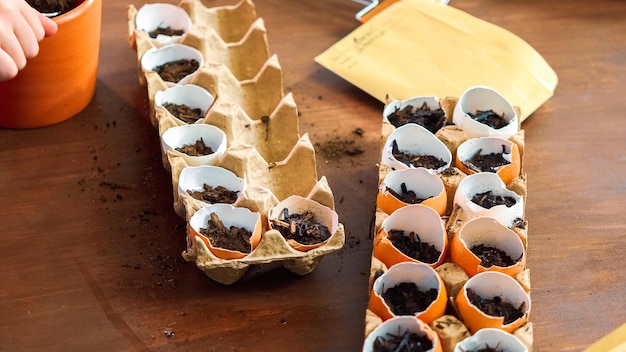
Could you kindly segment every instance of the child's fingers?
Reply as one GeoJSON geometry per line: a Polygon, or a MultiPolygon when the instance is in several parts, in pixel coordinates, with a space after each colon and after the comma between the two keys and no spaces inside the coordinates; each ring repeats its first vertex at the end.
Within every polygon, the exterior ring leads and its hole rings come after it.
{"type": "Polygon", "coordinates": [[[21,44],[20,43],[14,32],[13,32],[4,28],[0,32],[0,49],[9,56],[17,67],[20,70],[25,67],[27,60],[21,44]]]}
{"type": "Polygon", "coordinates": [[[10,79],[14,77],[18,74],[19,70],[12,57],[7,53],[3,50],[0,49],[0,81],[5,81],[10,79]]]}
{"type": "MultiPolygon", "coordinates": [[[[39,45],[38,32],[41,36],[43,40],[44,32],[42,24],[38,22],[34,29],[29,23],[27,18],[20,19],[16,17],[14,28],[15,37],[16,37],[23,52],[23,55],[27,58],[34,58],[38,54],[39,50],[39,45]]],[[[13,56],[13,51],[8,53],[13,56]]]]}
{"type": "Polygon", "coordinates": [[[56,22],[42,14],[39,14],[39,19],[42,26],[43,26],[44,32],[45,37],[49,37],[55,35],[58,29],[58,26],[56,22]]]}
{"type": "MultiPolygon", "coordinates": [[[[40,13],[33,8],[28,6],[21,11],[25,24],[27,24],[31,31],[34,35],[37,41],[39,41],[43,39],[45,35],[45,32],[40,13]]],[[[24,24],[21,20],[18,26],[23,26],[24,24]]]]}

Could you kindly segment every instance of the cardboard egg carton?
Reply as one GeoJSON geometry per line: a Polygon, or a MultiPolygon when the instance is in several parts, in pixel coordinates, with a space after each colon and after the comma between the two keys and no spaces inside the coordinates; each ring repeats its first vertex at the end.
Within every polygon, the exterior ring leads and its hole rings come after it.
{"type": "MultiPolygon", "coordinates": [[[[448,296],[448,305],[445,315],[435,320],[429,325],[438,335],[444,352],[452,352],[457,343],[470,335],[469,331],[462,321],[456,309],[454,299],[465,283],[469,278],[463,269],[451,261],[448,257],[446,262],[435,269],[443,280],[448,296]]],[[[441,217],[448,237],[448,247],[456,231],[462,227],[466,220],[466,216],[458,205],[454,203],[454,195],[460,183],[467,175],[456,167],[453,162],[451,167],[438,174],[443,182],[447,196],[448,203],[446,213],[441,217]]],[[[440,100],[440,104],[446,113],[447,118],[446,125],[436,132],[435,136],[444,143],[454,156],[458,147],[464,142],[471,138],[467,133],[452,123],[452,114],[458,99],[454,97],[447,97],[440,100]]],[[[516,193],[526,200],[527,194],[526,181],[527,177],[523,169],[524,141],[524,131],[520,129],[518,133],[508,139],[518,146],[520,152],[522,169],[519,176],[505,186],[516,193]]],[[[513,333],[531,352],[533,343],[532,322],[529,321],[513,333]]],[[[389,269],[379,259],[372,255],[369,279],[369,291],[371,295],[374,280],[389,269]]],[[[365,338],[384,321],[368,308],[365,315],[365,338]]],[[[530,294],[530,269],[526,266],[524,270],[513,278],[530,294]]],[[[385,119],[382,124],[381,135],[381,150],[391,134],[396,128],[385,119]]],[[[374,235],[378,234],[383,222],[389,215],[377,207],[375,214],[374,235]]],[[[527,244],[528,222],[524,221],[511,228],[527,244]]],[[[380,162],[379,167],[379,185],[392,169],[380,162]]]]}
{"type": "MultiPolygon", "coordinates": [[[[199,0],[185,0],[178,5],[189,13],[193,24],[190,30],[182,36],[179,43],[190,46],[200,51],[206,61],[225,65],[239,81],[254,78],[269,57],[269,47],[267,39],[267,33],[263,19],[256,16],[254,5],[251,1],[244,0],[235,6],[227,6],[208,8],[199,0]]],[[[145,52],[151,48],[164,46],[145,32],[137,29],[134,24],[138,9],[131,4],[128,9],[128,39],[131,46],[136,49],[138,62],[145,52]]],[[[139,77],[141,83],[144,83],[141,71],[139,77]]]]}
{"type": "MultiPolygon", "coordinates": [[[[187,83],[202,87],[216,99],[197,123],[213,125],[225,132],[228,147],[215,165],[230,171],[246,181],[246,187],[234,205],[247,208],[261,214],[264,232],[258,245],[251,253],[240,259],[222,259],[214,255],[203,241],[188,235],[188,247],[182,254],[185,259],[192,262],[210,278],[224,284],[231,284],[243,278],[282,266],[299,275],[308,274],[318,265],[324,255],[341,249],[346,241],[342,223],[322,246],[305,252],[294,249],[277,230],[270,230],[268,224],[268,212],[283,199],[295,195],[313,200],[334,210],[334,196],[325,177],[317,175],[315,151],[308,135],[299,135],[297,106],[291,94],[284,94],[282,71],[276,55],[270,56],[263,19],[257,17],[252,1],[244,0],[233,6],[207,7],[199,0],[184,0],[178,5],[188,13],[194,25],[180,39],[179,43],[194,47],[202,53],[204,62],[187,83]]],[[[140,84],[145,85],[150,103],[150,120],[160,136],[171,128],[185,124],[166,109],[155,105],[156,93],[168,89],[172,84],[163,80],[156,72],[141,70],[141,58],[146,51],[163,46],[145,32],[135,28],[134,21],[138,10],[132,5],[128,7],[129,43],[137,52],[140,84]]],[[[171,172],[175,213],[188,221],[204,204],[186,193],[179,193],[178,182],[182,170],[189,166],[183,157],[162,148],[163,165],[171,172]]]]}

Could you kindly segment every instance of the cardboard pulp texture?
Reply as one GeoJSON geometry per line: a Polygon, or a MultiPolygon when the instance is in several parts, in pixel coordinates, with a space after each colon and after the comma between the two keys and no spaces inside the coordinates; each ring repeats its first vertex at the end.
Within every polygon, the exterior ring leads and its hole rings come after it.
{"type": "MultiPolygon", "coordinates": [[[[309,274],[318,265],[324,255],[341,249],[345,242],[344,224],[339,224],[338,228],[322,246],[308,251],[300,251],[293,248],[278,231],[269,229],[267,220],[269,211],[285,198],[295,195],[311,199],[334,210],[334,198],[325,176],[318,178],[314,148],[307,134],[299,135],[297,107],[291,94],[284,94],[282,71],[276,55],[270,56],[265,26],[262,18],[258,18],[252,0],[243,0],[234,6],[207,7],[199,0],[183,0],[178,6],[188,14],[192,22],[191,28],[177,42],[201,51],[203,60],[201,67],[191,75],[187,83],[203,87],[215,100],[197,123],[213,125],[225,132],[228,146],[215,165],[230,171],[246,181],[246,187],[235,205],[260,213],[264,226],[261,241],[251,253],[240,259],[221,259],[214,255],[203,241],[188,234],[188,247],[182,254],[187,261],[193,262],[210,278],[223,284],[232,284],[246,276],[251,276],[282,266],[299,275],[309,274]]],[[[128,42],[137,53],[139,83],[147,88],[151,109],[150,114],[151,122],[160,135],[171,128],[185,124],[166,109],[155,104],[155,95],[170,88],[173,84],[165,81],[155,71],[142,69],[141,60],[146,51],[165,46],[136,27],[135,18],[139,10],[131,5],[128,9],[128,42]]],[[[182,170],[189,165],[182,156],[165,150],[162,155],[164,167],[171,172],[175,213],[188,221],[195,212],[205,205],[187,194],[178,193],[178,179],[182,170]]]]}
{"type": "MultiPolygon", "coordinates": [[[[471,335],[469,330],[456,308],[455,299],[469,277],[465,271],[458,265],[452,262],[448,255],[447,261],[435,268],[444,283],[448,297],[446,312],[428,325],[438,334],[444,352],[452,352],[458,343],[471,335]]],[[[453,164],[451,167],[436,173],[443,181],[447,195],[447,205],[445,214],[441,216],[450,244],[455,235],[470,218],[454,200],[456,191],[462,180],[468,176],[453,164]]],[[[452,123],[452,117],[458,98],[454,97],[447,97],[439,100],[441,108],[446,112],[446,125],[436,132],[435,136],[443,142],[455,157],[458,146],[471,138],[467,133],[452,123]]],[[[523,168],[524,144],[524,131],[520,130],[508,139],[517,145],[520,155],[521,163],[520,174],[506,185],[506,189],[514,192],[526,200],[526,175],[523,168]]],[[[372,253],[369,286],[369,291],[371,296],[374,281],[389,269],[383,262],[372,253]]],[[[532,351],[532,322],[528,321],[512,333],[532,351]]],[[[385,320],[368,308],[365,315],[365,338],[385,320]]],[[[525,264],[523,270],[513,277],[521,286],[526,293],[530,295],[530,270],[525,264]]],[[[525,251],[527,247],[527,239],[528,223],[524,217],[510,229],[522,239],[525,251]]],[[[397,128],[384,117],[382,126],[381,147],[385,145],[389,136],[397,128]]],[[[377,207],[375,217],[374,236],[380,235],[383,222],[389,215],[377,207]]],[[[385,165],[381,162],[379,166],[379,185],[384,181],[386,175],[393,171],[390,167],[385,165]]],[[[387,105],[394,99],[388,97],[387,105]]]]}

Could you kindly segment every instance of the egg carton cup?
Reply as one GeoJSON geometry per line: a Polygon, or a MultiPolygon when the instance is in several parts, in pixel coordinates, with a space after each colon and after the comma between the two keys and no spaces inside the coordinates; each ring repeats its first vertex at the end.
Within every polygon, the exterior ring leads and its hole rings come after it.
{"type": "MultiPolygon", "coordinates": [[[[455,234],[471,218],[464,211],[462,207],[454,201],[454,196],[459,185],[468,175],[453,165],[443,171],[433,172],[439,176],[443,182],[447,197],[446,213],[440,217],[444,223],[449,242],[448,247],[455,234]]],[[[453,352],[457,343],[471,336],[470,332],[458,315],[447,313],[429,324],[432,329],[437,333],[441,341],[443,352],[453,352]]],[[[450,151],[454,159],[458,147],[466,141],[474,137],[453,123],[452,118],[458,98],[454,97],[446,97],[439,100],[439,104],[446,114],[446,124],[434,134],[450,151]]],[[[435,269],[441,277],[445,285],[449,297],[448,301],[449,311],[456,312],[454,299],[469,277],[461,267],[451,261],[449,257],[447,261],[435,269]]],[[[519,150],[521,163],[520,174],[507,184],[505,184],[506,189],[518,195],[525,201],[527,197],[527,176],[523,170],[524,142],[524,130],[521,129],[507,140],[516,144],[519,150]]],[[[532,351],[533,338],[532,333],[533,324],[529,320],[512,334],[532,351]]],[[[374,281],[389,269],[383,262],[372,254],[369,279],[369,292],[371,292],[374,281]]],[[[365,339],[377,327],[382,324],[383,319],[368,308],[365,313],[365,339]]],[[[527,244],[528,222],[522,218],[509,228],[521,238],[527,250],[527,244]]],[[[381,131],[381,153],[389,138],[396,129],[384,116],[381,131]]],[[[522,287],[530,295],[530,269],[525,265],[523,271],[513,277],[522,287]]],[[[377,207],[375,212],[373,230],[375,234],[379,233],[384,220],[390,215],[377,207]]],[[[395,169],[380,162],[379,167],[379,185],[384,181],[386,176],[395,169]]],[[[388,96],[387,103],[403,104],[388,96]]],[[[518,114],[520,108],[514,107],[518,114]]]]}
{"type": "MultiPolygon", "coordinates": [[[[345,232],[343,224],[339,223],[337,229],[325,243],[319,247],[308,251],[299,251],[293,248],[277,230],[265,228],[258,246],[249,254],[243,258],[235,260],[227,260],[216,257],[201,239],[193,240],[182,254],[184,259],[195,263],[197,267],[213,280],[223,284],[232,284],[245,277],[252,277],[277,268],[283,267],[299,275],[306,275],[313,271],[325,255],[340,250],[345,242],[345,232]]],[[[266,188],[256,185],[247,188],[234,206],[244,207],[261,214],[262,222],[268,224],[268,212],[279,203],[278,199],[266,188]]],[[[320,178],[304,197],[334,210],[334,197],[325,177],[320,178]]],[[[179,204],[186,208],[183,210],[188,220],[198,210],[204,206],[198,201],[187,195],[183,195],[179,204]]]]}
{"type": "MultiPolygon", "coordinates": [[[[247,34],[240,42],[230,43],[225,43],[221,38],[212,28],[194,25],[186,35],[184,35],[178,43],[195,48],[201,52],[207,63],[221,63],[228,67],[235,77],[240,80],[244,80],[253,78],[270,55],[267,43],[267,33],[263,19],[260,18],[252,24],[247,34]]],[[[139,61],[147,51],[153,48],[159,48],[165,46],[153,39],[145,32],[137,29],[135,35],[137,46],[137,56],[139,61]]],[[[141,79],[139,83],[144,83],[141,79]]]]}
{"type": "MultiPolygon", "coordinates": [[[[259,72],[253,79],[242,81],[237,80],[232,74],[228,68],[220,64],[211,64],[200,68],[189,80],[187,84],[193,84],[204,89],[216,99],[212,105],[229,104],[236,104],[246,113],[251,120],[262,120],[264,116],[270,116],[285,97],[283,87],[282,69],[275,54],[267,60],[259,72]]],[[[159,118],[155,107],[155,97],[157,92],[167,90],[171,86],[166,82],[154,71],[148,71],[144,73],[147,84],[148,96],[152,110],[150,114],[153,125],[157,126],[161,135],[169,126],[185,124],[181,121],[159,127],[159,118]]]]}
{"type": "MultiPolygon", "coordinates": [[[[297,114],[292,94],[287,94],[265,122],[261,119],[253,120],[236,104],[217,102],[202,121],[196,124],[213,126],[222,130],[226,136],[227,145],[231,147],[252,147],[268,162],[278,162],[284,159],[291,153],[293,148],[301,137],[295,131],[297,127],[297,119],[292,117],[297,114]]],[[[173,127],[179,127],[180,121],[164,109],[157,109],[157,115],[161,132],[166,131],[173,127]]],[[[171,170],[169,162],[164,154],[165,159],[164,164],[167,170],[171,170]]]]}
{"type": "MultiPolygon", "coordinates": [[[[273,163],[268,163],[253,147],[236,147],[228,148],[220,160],[216,165],[230,171],[240,178],[245,179],[249,198],[267,199],[268,197],[278,200],[282,200],[292,195],[305,197],[310,194],[312,190],[317,189],[328,190],[327,195],[320,198],[318,202],[334,209],[334,196],[327,185],[325,176],[318,180],[315,163],[313,146],[306,133],[295,146],[286,159],[273,163]],[[254,193],[259,193],[259,197],[255,197],[254,193]],[[325,184],[320,186],[320,181],[325,184]]],[[[181,217],[189,218],[191,214],[181,211],[188,208],[184,203],[195,203],[191,200],[179,199],[178,180],[183,169],[189,166],[185,159],[179,155],[169,152],[168,156],[171,167],[174,202],[174,208],[181,217]]]]}
{"type": "Polygon", "coordinates": [[[342,248],[345,241],[345,233],[342,223],[325,245],[306,252],[301,252],[291,248],[282,235],[276,230],[269,230],[262,235],[262,240],[254,251],[242,259],[236,260],[226,260],[218,258],[212,254],[202,240],[196,239],[192,246],[182,254],[185,260],[192,262],[209,277],[215,281],[227,285],[232,284],[243,278],[247,273],[247,277],[252,277],[277,268],[283,267],[298,275],[307,275],[315,269],[325,255],[338,250],[342,248]]]}
{"type": "MultiPolygon", "coordinates": [[[[240,42],[249,31],[255,21],[259,20],[254,3],[250,0],[242,0],[238,4],[212,7],[208,7],[203,4],[201,0],[182,0],[178,5],[176,10],[180,9],[186,12],[186,19],[180,19],[180,23],[188,19],[192,25],[212,28],[225,43],[233,43],[240,42]]],[[[127,8],[128,31],[128,43],[137,50],[136,29],[141,26],[137,26],[137,15],[140,10],[131,4],[127,8]]],[[[158,45],[159,41],[151,38],[150,39],[156,43],[151,45],[158,45]]],[[[159,15],[153,12],[151,16],[156,17],[159,15]]],[[[170,12],[165,17],[171,17],[170,12]]],[[[174,6],[176,5],[165,4],[168,6],[174,6]]]]}
{"type": "MultiPolygon", "coordinates": [[[[189,125],[163,107],[164,102],[178,103],[161,99],[172,89],[188,85],[201,92],[198,99],[180,98],[190,103],[192,108],[202,108],[202,117],[194,124],[205,124],[219,128],[226,137],[226,150],[220,150],[220,155],[210,159],[210,165],[230,171],[246,183],[233,206],[246,208],[261,215],[264,230],[258,245],[250,254],[238,259],[224,259],[216,257],[203,240],[188,233],[188,247],[182,254],[185,260],[192,262],[210,278],[222,284],[232,284],[241,279],[282,267],[300,275],[308,274],[318,265],[324,255],[340,250],[345,243],[344,226],[339,223],[331,237],[317,248],[306,250],[299,250],[291,246],[278,231],[270,229],[268,218],[271,209],[290,196],[301,196],[334,210],[334,196],[326,178],[317,176],[315,152],[308,134],[299,135],[297,107],[291,93],[284,95],[282,69],[275,54],[270,57],[264,20],[257,17],[253,1],[244,0],[233,6],[207,7],[199,0],[183,0],[179,5],[189,17],[192,24],[182,35],[167,42],[151,38],[146,31],[137,29],[135,21],[139,10],[130,5],[127,12],[129,29],[128,39],[132,48],[136,50],[139,70],[139,83],[147,89],[150,108],[150,121],[161,137],[172,128],[189,125]],[[143,69],[141,64],[144,54],[175,45],[192,48],[201,54],[201,66],[183,83],[166,82],[152,69],[143,69]]],[[[162,161],[165,168],[171,173],[174,211],[188,222],[196,212],[208,205],[177,189],[182,170],[198,164],[166,145],[162,138],[162,161]]],[[[181,97],[187,95],[178,93],[167,97],[181,97]]],[[[192,137],[183,136],[186,141],[192,137]]]]}
{"type": "Polygon", "coordinates": [[[245,35],[254,22],[258,20],[258,17],[254,3],[250,0],[243,0],[234,5],[228,5],[212,7],[205,6],[201,0],[183,0],[178,5],[187,12],[194,24],[213,28],[226,43],[232,43],[240,41],[245,35]]]}
{"type": "MultiPolygon", "coordinates": [[[[216,126],[226,133],[229,146],[240,145],[253,147],[269,162],[281,161],[288,155],[300,137],[298,131],[297,107],[292,94],[283,95],[282,71],[276,56],[272,56],[254,80],[237,81],[223,65],[216,65],[202,68],[188,83],[203,88],[210,94],[217,97],[201,119],[197,123],[204,123],[216,126]]],[[[156,106],[151,118],[153,125],[157,127],[161,135],[170,128],[187,124],[174,116],[165,108],[156,106]]],[[[168,88],[167,84],[154,72],[146,72],[151,106],[155,106],[155,96],[168,88]]]]}
{"type": "MultiPolygon", "coordinates": [[[[247,146],[255,148],[262,157],[270,162],[277,162],[287,157],[300,138],[298,132],[297,107],[291,93],[283,97],[274,110],[264,119],[252,119],[238,104],[226,102],[218,99],[201,120],[196,123],[211,125],[220,129],[225,133],[228,146],[247,146]]],[[[161,135],[171,128],[185,125],[185,123],[175,117],[166,109],[157,107],[155,117],[157,125],[161,135]]],[[[170,170],[169,162],[163,154],[165,168],[170,170]]]]}
{"type": "MultiPolygon", "coordinates": [[[[214,9],[207,8],[198,1],[187,1],[180,4],[187,11],[195,11],[189,13],[192,23],[192,27],[175,42],[192,47],[200,51],[206,63],[220,63],[226,65],[235,77],[241,80],[253,78],[270,55],[265,24],[263,18],[255,18],[252,22],[236,20],[236,16],[242,11],[226,10],[232,7],[223,7],[221,12],[214,9]],[[193,20],[208,14],[212,14],[211,18],[204,21],[197,22],[193,20]],[[243,31],[243,35],[238,40],[230,41],[234,38],[238,38],[243,31]],[[216,27],[215,24],[222,25],[216,27]]],[[[131,4],[127,10],[128,24],[128,40],[131,46],[136,50],[137,58],[139,62],[146,51],[166,45],[153,38],[146,32],[137,28],[136,19],[138,10],[131,4]]],[[[244,19],[251,18],[257,12],[246,10],[244,19]]],[[[146,82],[140,71],[139,80],[142,85],[146,82]]],[[[249,9],[248,6],[240,6],[236,9],[249,9]]],[[[243,3],[253,5],[247,1],[243,3]]]]}

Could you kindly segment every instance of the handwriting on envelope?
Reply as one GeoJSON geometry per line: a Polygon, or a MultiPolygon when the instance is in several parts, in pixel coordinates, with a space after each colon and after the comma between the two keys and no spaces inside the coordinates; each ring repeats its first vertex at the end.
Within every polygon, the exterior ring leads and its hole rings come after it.
{"type": "Polygon", "coordinates": [[[553,95],[558,81],[557,75],[541,55],[523,40],[505,29],[477,18],[457,9],[429,0],[401,0],[392,4],[315,58],[318,63],[384,103],[390,97],[401,99],[424,95],[434,95],[442,98],[450,96],[458,97],[469,87],[477,85],[489,86],[498,91],[514,105],[520,107],[522,120],[529,116],[553,95]]]}

